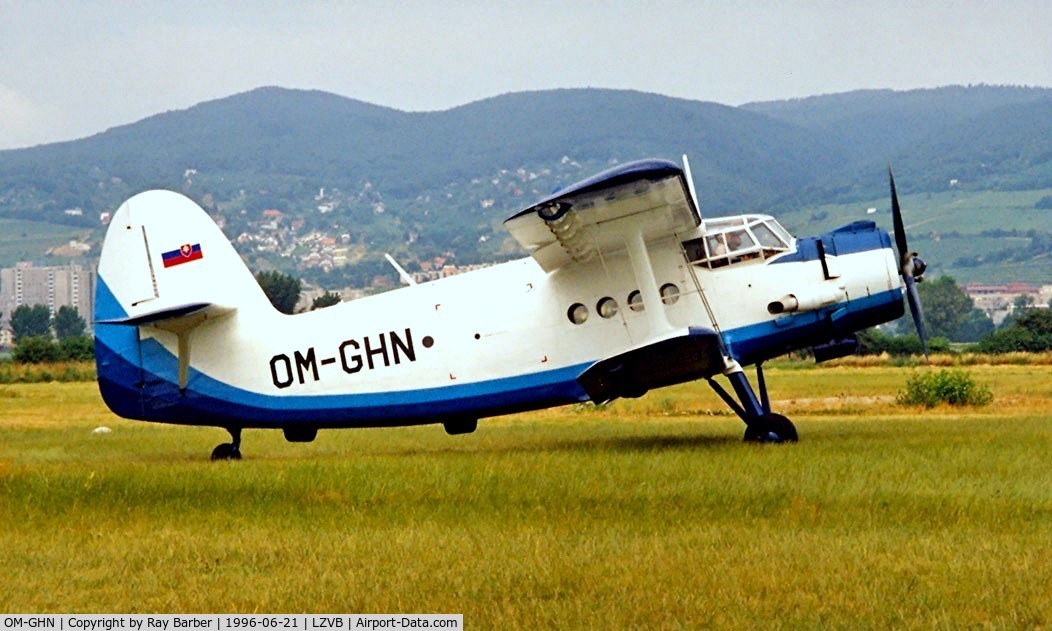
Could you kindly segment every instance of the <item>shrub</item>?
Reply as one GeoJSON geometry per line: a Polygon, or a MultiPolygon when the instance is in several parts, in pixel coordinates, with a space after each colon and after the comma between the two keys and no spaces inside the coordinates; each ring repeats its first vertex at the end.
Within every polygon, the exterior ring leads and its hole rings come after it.
{"type": "Polygon", "coordinates": [[[59,342],[60,352],[62,359],[68,361],[89,361],[94,359],[94,338],[83,335],[78,335],[65,338],[59,342]]]}
{"type": "Polygon", "coordinates": [[[40,337],[27,337],[20,340],[12,353],[14,360],[25,363],[48,363],[62,360],[60,348],[48,338],[40,337]]]}
{"type": "Polygon", "coordinates": [[[72,336],[58,342],[42,337],[35,337],[25,338],[17,344],[12,354],[13,360],[28,364],[49,363],[64,361],[80,362],[94,360],[94,343],[93,338],[86,336],[72,336]]]}
{"type": "Polygon", "coordinates": [[[988,405],[992,400],[992,394],[988,388],[976,384],[970,374],[962,370],[950,370],[944,369],[937,372],[919,373],[913,375],[908,379],[905,390],[899,392],[896,401],[902,405],[920,405],[930,408],[942,403],[958,406],[970,405],[977,406],[988,405]]]}

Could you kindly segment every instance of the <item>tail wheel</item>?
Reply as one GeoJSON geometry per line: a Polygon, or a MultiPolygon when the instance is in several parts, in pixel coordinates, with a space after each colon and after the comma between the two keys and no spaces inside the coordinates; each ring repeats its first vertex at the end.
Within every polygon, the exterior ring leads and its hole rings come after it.
{"type": "Polygon", "coordinates": [[[752,421],[748,424],[743,437],[744,441],[749,442],[777,443],[798,441],[798,435],[794,424],[784,415],[769,413],[752,421]]]}
{"type": "Polygon", "coordinates": [[[222,443],[215,447],[211,455],[211,461],[234,460],[239,460],[243,457],[240,451],[241,437],[242,428],[236,427],[226,428],[231,435],[232,443],[222,443]]]}
{"type": "Polygon", "coordinates": [[[238,448],[231,443],[222,443],[215,447],[211,455],[211,461],[226,460],[240,460],[242,456],[238,448]]]}

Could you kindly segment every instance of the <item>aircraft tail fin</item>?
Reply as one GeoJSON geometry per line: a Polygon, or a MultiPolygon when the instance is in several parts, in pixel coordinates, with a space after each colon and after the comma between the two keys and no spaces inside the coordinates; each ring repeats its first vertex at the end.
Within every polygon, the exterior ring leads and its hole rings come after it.
{"type": "Polygon", "coordinates": [[[155,407],[171,388],[186,388],[188,378],[191,332],[202,325],[234,316],[257,313],[264,317],[277,314],[262,289],[221,230],[202,208],[181,194],[156,189],[131,197],[113,215],[100,256],[95,295],[95,345],[98,380],[103,398],[113,411],[126,418],[146,418],[146,400],[155,407]],[[179,362],[171,364],[157,345],[145,342],[161,333],[178,340],[172,349],[179,362]]]}
{"type": "Polygon", "coordinates": [[[99,283],[107,289],[98,293],[95,316],[97,321],[133,320],[146,314],[166,312],[184,305],[206,303],[241,309],[270,308],[269,301],[226,237],[210,217],[190,199],[171,191],[153,190],[136,195],[125,202],[113,216],[103,245],[98,272],[99,283]]]}

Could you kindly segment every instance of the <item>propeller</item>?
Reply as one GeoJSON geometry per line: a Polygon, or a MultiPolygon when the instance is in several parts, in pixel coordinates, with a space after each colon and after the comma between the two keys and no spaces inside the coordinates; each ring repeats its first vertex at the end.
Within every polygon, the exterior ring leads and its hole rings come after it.
{"type": "Polygon", "coordinates": [[[899,256],[899,270],[907,289],[906,293],[911,312],[922,346],[926,359],[929,357],[926,330],[924,325],[923,312],[917,287],[917,283],[923,281],[923,274],[926,269],[926,263],[919,257],[917,253],[909,249],[903,223],[892,170],[889,164],[888,168],[891,194],[893,227],[896,246],[899,256]]]}

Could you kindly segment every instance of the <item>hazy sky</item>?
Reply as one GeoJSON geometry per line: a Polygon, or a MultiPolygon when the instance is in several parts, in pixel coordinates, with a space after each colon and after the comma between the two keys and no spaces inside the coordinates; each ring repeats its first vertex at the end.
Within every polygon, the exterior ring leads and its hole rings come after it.
{"type": "Polygon", "coordinates": [[[623,2],[520,0],[514,2],[372,1],[217,2],[211,1],[0,0],[0,149],[83,137],[151,115],[267,85],[322,90],[402,110],[439,110],[508,92],[565,87],[625,88],[732,105],[866,88],[906,89],[972,83],[1052,86],[1052,2],[1045,0],[967,0],[952,2],[918,0],[623,2]]]}

